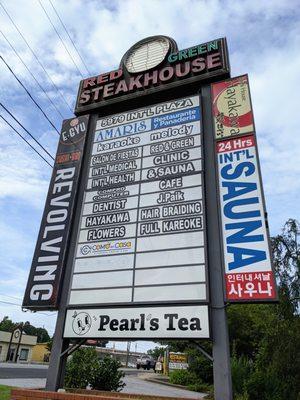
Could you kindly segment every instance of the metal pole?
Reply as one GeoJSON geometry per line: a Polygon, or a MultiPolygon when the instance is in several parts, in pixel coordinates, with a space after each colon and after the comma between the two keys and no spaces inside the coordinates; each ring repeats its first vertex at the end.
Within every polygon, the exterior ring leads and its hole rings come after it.
{"type": "Polygon", "coordinates": [[[215,156],[213,124],[211,108],[211,96],[210,85],[204,85],[201,91],[202,97],[202,107],[204,138],[204,152],[206,192],[207,243],[209,267],[210,289],[211,319],[211,326],[213,338],[213,364],[214,386],[214,400],[232,400],[232,389],[229,342],[227,319],[224,301],[224,296],[223,273],[220,234],[218,213],[217,180],[215,161],[215,156]]]}
{"type": "Polygon", "coordinates": [[[131,343],[129,340],[127,343],[126,361],[126,367],[128,367],[129,358],[130,352],[131,343]]]}

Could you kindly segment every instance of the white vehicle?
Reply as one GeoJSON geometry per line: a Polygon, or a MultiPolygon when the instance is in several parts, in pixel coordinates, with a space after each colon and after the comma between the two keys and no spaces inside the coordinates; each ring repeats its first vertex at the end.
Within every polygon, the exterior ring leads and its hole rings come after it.
{"type": "Polygon", "coordinates": [[[146,370],[154,369],[155,371],[155,366],[156,362],[151,355],[142,355],[141,357],[137,358],[136,365],[137,369],[143,368],[144,370],[148,369],[146,370]]]}

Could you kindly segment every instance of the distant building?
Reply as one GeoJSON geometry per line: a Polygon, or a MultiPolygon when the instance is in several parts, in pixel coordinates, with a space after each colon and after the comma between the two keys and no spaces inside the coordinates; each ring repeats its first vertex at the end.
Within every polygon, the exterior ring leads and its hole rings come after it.
{"type": "Polygon", "coordinates": [[[32,358],[32,348],[36,345],[37,341],[37,336],[26,335],[21,329],[17,329],[11,332],[0,331],[0,362],[11,362],[26,363],[31,362],[32,358]]]}
{"type": "Polygon", "coordinates": [[[41,363],[48,363],[49,361],[50,356],[50,352],[47,347],[48,343],[46,342],[44,343],[38,343],[33,347],[32,354],[32,362],[41,363]]]}

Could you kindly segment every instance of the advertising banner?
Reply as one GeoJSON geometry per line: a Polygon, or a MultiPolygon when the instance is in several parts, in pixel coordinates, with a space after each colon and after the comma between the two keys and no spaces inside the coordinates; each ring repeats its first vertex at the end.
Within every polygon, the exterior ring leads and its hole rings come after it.
{"type": "Polygon", "coordinates": [[[210,336],[208,314],[208,306],[204,305],[196,306],[182,306],[127,308],[116,308],[108,309],[104,308],[84,309],[75,309],[67,311],[64,333],[64,338],[92,338],[111,339],[115,338],[128,340],[145,338],[149,339],[154,338],[209,338],[210,336]]]}
{"type": "Polygon", "coordinates": [[[238,136],[254,133],[254,126],[248,79],[247,74],[239,77],[211,84],[212,90],[213,116],[216,139],[229,138],[233,136],[238,136]]]}
{"type": "Polygon", "coordinates": [[[226,300],[231,301],[246,301],[251,302],[265,300],[271,301],[276,299],[276,291],[275,280],[270,258],[270,253],[259,172],[255,140],[254,134],[238,138],[216,142],[219,177],[220,205],[221,211],[226,291],[226,300]]]}
{"type": "Polygon", "coordinates": [[[73,212],[74,212],[74,203],[77,190],[80,170],[88,125],[89,116],[81,116],[73,119],[64,120],[59,141],[55,162],[39,233],[23,303],[23,308],[29,308],[33,310],[50,310],[57,309],[58,305],[60,288],[66,261],[66,245],[68,241],[73,212]]]}
{"type": "Polygon", "coordinates": [[[188,359],[187,354],[182,353],[178,353],[170,352],[169,355],[169,370],[182,369],[187,369],[188,367],[188,359]]]}
{"type": "Polygon", "coordinates": [[[83,180],[85,188],[73,266],[69,305],[73,307],[109,304],[153,304],[195,302],[208,303],[208,293],[205,233],[202,135],[199,96],[191,96],[98,119],[89,156],[89,168],[83,180]]]}

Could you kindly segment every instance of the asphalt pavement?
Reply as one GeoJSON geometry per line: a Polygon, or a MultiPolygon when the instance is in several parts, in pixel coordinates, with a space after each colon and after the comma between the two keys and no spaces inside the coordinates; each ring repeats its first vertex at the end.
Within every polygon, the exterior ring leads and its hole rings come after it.
{"type": "MultiPolygon", "coordinates": [[[[121,368],[125,373],[124,381],[126,385],[122,392],[131,393],[167,396],[175,398],[178,397],[184,397],[188,399],[202,399],[205,395],[198,393],[189,391],[144,380],[147,376],[154,375],[153,371],[139,371],[133,368],[121,368]]],[[[12,364],[0,363],[0,384],[17,387],[32,388],[44,388],[45,386],[48,367],[47,365],[38,365],[30,364],[26,365],[18,364],[12,364]]]]}
{"type": "MultiPolygon", "coordinates": [[[[0,363],[0,379],[18,379],[41,378],[46,378],[47,376],[48,365],[30,364],[14,364],[0,363]]],[[[137,375],[139,371],[133,368],[122,368],[126,375],[137,375]]]]}

